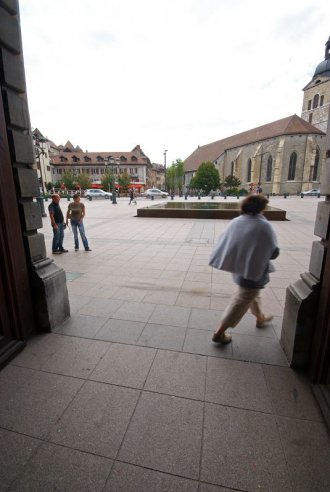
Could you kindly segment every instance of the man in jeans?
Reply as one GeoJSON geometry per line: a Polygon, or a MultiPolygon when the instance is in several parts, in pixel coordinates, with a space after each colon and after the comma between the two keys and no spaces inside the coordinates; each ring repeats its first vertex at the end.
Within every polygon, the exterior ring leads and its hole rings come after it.
{"type": "Polygon", "coordinates": [[[49,213],[52,227],[53,231],[52,254],[61,254],[69,251],[63,248],[64,232],[64,218],[63,214],[59,205],[60,200],[60,196],[57,194],[52,194],[52,201],[48,208],[49,213]]]}
{"type": "Polygon", "coordinates": [[[75,251],[79,251],[78,229],[79,231],[84,248],[88,252],[92,250],[89,247],[88,241],[85,232],[84,228],[83,219],[85,216],[85,205],[80,202],[80,196],[77,192],[73,197],[73,202],[69,204],[66,216],[66,225],[68,225],[68,220],[71,219],[71,227],[74,235],[75,251]]]}

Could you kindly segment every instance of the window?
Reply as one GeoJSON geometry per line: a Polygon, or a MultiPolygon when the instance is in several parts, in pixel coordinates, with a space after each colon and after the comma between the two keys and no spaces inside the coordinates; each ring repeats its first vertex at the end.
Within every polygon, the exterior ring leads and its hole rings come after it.
{"type": "Polygon", "coordinates": [[[235,165],[234,161],[232,161],[231,166],[231,175],[234,176],[235,170],[235,165]]]}
{"type": "Polygon", "coordinates": [[[313,99],[313,109],[317,108],[319,101],[319,96],[320,95],[316,94],[313,99]]]}
{"type": "Polygon", "coordinates": [[[323,94],[320,98],[320,106],[323,106],[324,102],[324,96],[323,94]]]}
{"type": "Polygon", "coordinates": [[[309,115],[309,120],[308,118],[309,123],[312,123],[313,115],[311,112],[309,115]]]}
{"type": "Polygon", "coordinates": [[[297,156],[296,152],[293,152],[290,157],[289,167],[288,176],[288,180],[290,181],[295,179],[296,165],[297,160],[297,156]]]}
{"type": "Polygon", "coordinates": [[[310,99],[308,102],[308,110],[312,109],[311,108],[312,102],[310,99]]]}
{"type": "Polygon", "coordinates": [[[266,181],[269,182],[271,181],[272,177],[272,156],[269,156],[268,159],[267,164],[266,177],[266,181]]]}
{"type": "Polygon", "coordinates": [[[247,164],[247,182],[251,182],[252,168],[252,162],[250,158],[249,157],[247,164]]]}
{"type": "Polygon", "coordinates": [[[313,172],[312,179],[313,181],[317,181],[317,177],[318,171],[319,162],[320,154],[319,149],[317,149],[316,152],[315,156],[313,172]]]}

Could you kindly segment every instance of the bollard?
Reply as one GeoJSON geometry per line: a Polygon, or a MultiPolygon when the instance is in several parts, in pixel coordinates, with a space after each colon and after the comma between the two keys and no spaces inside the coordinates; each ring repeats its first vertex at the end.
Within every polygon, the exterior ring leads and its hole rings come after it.
{"type": "Polygon", "coordinates": [[[287,197],[287,193],[284,193],[283,197],[286,199],[287,197]]]}
{"type": "Polygon", "coordinates": [[[266,194],[266,198],[269,199],[270,195],[268,194],[266,194]]]}
{"type": "Polygon", "coordinates": [[[301,198],[304,198],[304,194],[302,192],[300,195],[301,198]]]}
{"type": "Polygon", "coordinates": [[[239,195],[237,195],[237,199],[239,199],[239,195]]]}
{"type": "Polygon", "coordinates": [[[185,200],[187,200],[188,195],[186,193],[185,196],[185,200]]]}
{"type": "Polygon", "coordinates": [[[225,193],[224,195],[224,199],[227,199],[227,195],[225,193]]]}
{"type": "Polygon", "coordinates": [[[70,201],[70,195],[67,196],[67,201],[70,201]]]}
{"type": "Polygon", "coordinates": [[[88,196],[89,201],[92,201],[92,196],[88,196]]]}
{"type": "Polygon", "coordinates": [[[171,198],[172,201],[174,199],[174,195],[172,193],[171,198]]]}
{"type": "Polygon", "coordinates": [[[198,194],[198,200],[202,199],[201,198],[200,194],[198,194]]]}
{"type": "Polygon", "coordinates": [[[154,200],[154,195],[151,195],[151,200],[154,200]]]}
{"type": "Polygon", "coordinates": [[[320,198],[320,193],[318,193],[317,196],[317,198],[320,198]]]}

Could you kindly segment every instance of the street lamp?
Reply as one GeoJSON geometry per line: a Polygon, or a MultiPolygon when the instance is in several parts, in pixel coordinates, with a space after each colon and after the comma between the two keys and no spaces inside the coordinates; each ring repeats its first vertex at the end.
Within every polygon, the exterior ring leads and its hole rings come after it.
{"type": "MultiPolygon", "coordinates": [[[[116,175],[119,175],[120,167],[119,168],[120,163],[120,159],[118,158],[116,158],[112,160],[112,163],[115,164],[116,168],[116,175]]],[[[114,181],[114,187],[112,195],[112,204],[117,204],[116,198],[116,194],[115,179],[114,181]]],[[[111,168],[114,169],[114,168],[115,167],[111,168]]],[[[114,173],[113,174],[114,176],[114,173]]]]}
{"type": "Polygon", "coordinates": [[[166,154],[168,151],[169,150],[164,150],[164,168],[165,184],[165,191],[167,191],[167,183],[166,181],[167,175],[166,158],[166,154]]]}

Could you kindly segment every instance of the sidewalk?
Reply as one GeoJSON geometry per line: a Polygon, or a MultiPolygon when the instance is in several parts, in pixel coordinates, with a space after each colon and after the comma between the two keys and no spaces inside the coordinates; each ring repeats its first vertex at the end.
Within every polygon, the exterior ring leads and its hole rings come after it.
{"type": "MultiPolygon", "coordinates": [[[[234,287],[230,275],[208,268],[208,257],[215,241],[229,222],[209,220],[135,218],[136,206],[128,206],[128,199],[119,199],[117,205],[104,201],[85,202],[87,209],[85,228],[92,252],[74,252],[72,234],[66,230],[65,245],[71,252],[55,257],[56,263],[66,271],[72,316],[53,333],[36,336],[19,356],[0,372],[0,443],[5,453],[0,453],[0,490],[32,491],[191,492],[258,491],[330,491],[330,439],[305,377],[289,368],[279,342],[286,287],[308,269],[316,210],[318,198],[305,198],[273,199],[271,205],[287,209],[289,221],[272,223],[276,230],[281,250],[271,282],[264,292],[265,311],[274,313],[274,321],[266,329],[257,330],[252,315],[246,315],[233,333],[233,344],[218,347],[210,340],[234,287]]],[[[44,220],[44,233],[49,256],[52,236],[48,218],[44,220]]],[[[151,205],[150,201],[142,200],[137,205],[151,205]]],[[[67,204],[63,199],[60,204],[65,213],[67,204]]]]}

